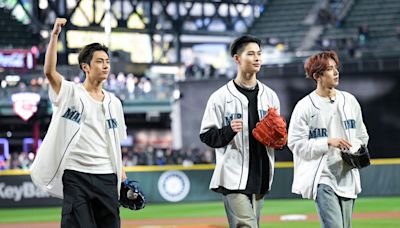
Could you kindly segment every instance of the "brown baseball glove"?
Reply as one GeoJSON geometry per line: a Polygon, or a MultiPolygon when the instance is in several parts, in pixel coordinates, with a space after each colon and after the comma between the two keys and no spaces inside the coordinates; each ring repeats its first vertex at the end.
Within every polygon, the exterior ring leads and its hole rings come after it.
{"type": "Polygon", "coordinates": [[[268,114],[255,125],[257,126],[253,129],[252,133],[255,138],[264,145],[270,147],[277,149],[282,149],[287,142],[287,131],[286,127],[287,127],[284,117],[280,116],[275,108],[268,108],[268,114]]]}

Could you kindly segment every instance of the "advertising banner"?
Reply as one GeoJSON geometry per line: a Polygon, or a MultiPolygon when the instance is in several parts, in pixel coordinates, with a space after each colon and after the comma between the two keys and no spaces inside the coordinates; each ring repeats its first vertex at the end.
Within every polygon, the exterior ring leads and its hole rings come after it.
{"type": "Polygon", "coordinates": [[[35,69],[36,65],[36,61],[34,55],[31,51],[27,50],[18,49],[14,50],[0,50],[0,68],[9,69],[13,69],[30,70],[35,69]]]}
{"type": "MultiPolygon", "coordinates": [[[[126,167],[127,175],[129,179],[137,181],[139,187],[144,193],[148,203],[182,203],[208,201],[217,201],[222,200],[221,195],[209,189],[209,183],[212,175],[213,169],[212,165],[196,165],[192,167],[177,166],[152,166],[126,167]]],[[[32,182],[28,174],[20,175],[3,175],[0,171],[0,208],[27,207],[38,207],[61,206],[62,204],[61,199],[54,198],[35,186],[32,182]]],[[[372,160],[372,165],[361,170],[361,174],[362,192],[359,197],[372,196],[394,196],[400,194],[400,159],[383,159],[381,160],[372,160]]],[[[301,196],[291,193],[291,189],[293,173],[293,165],[287,164],[283,167],[278,167],[283,165],[278,162],[271,191],[266,194],[265,199],[299,198],[301,196]]]]}
{"type": "Polygon", "coordinates": [[[37,187],[33,184],[29,175],[0,175],[0,208],[23,207],[51,206],[61,206],[61,200],[56,198],[51,197],[51,196],[37,187]]]}

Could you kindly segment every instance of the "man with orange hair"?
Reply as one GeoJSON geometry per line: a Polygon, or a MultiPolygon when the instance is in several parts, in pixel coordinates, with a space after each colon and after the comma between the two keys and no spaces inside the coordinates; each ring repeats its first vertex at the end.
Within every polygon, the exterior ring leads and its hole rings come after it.
{"type": "Polygon", "coordinates": [[[301,194],[303,198],[314,199],[319,215],[322,228],[346,228],[351,227],[351,220],[354,203],[361,188],[359,170],[346,164],[341,157],[341,151],[347,151],[354,154],[362,145],[367,145],[369,137],[363,121],[360,105],[352,94],[335,89],[339,83],[339,73],[338,69],[339,61],[337,54],[333,51],[325,51],[309,57],[304,66],[307,78],[313,79],[316,83],[316,89],[299,101],[296,105],[291,117],[288,134],[288,146],[293,153],[294,169],[294,176],[292,188],[292,193],[301,194]]]}

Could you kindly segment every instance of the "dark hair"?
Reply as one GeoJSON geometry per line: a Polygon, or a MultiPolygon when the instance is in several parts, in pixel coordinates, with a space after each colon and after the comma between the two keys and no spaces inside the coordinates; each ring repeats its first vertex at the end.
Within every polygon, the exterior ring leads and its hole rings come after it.
{"type": "Polygon", "coordinates": [[[92,60],[93,55],[95,51],[103,51],[107,53],[108,56],[108,49],[106,46],[99,43],[92,43],[90,44],[85,46],[80,52],[78,58],[80,69],[82,69],[82,63],[86,63],[86,64],[90,65],[90,61],[92,60]]]}
{"type": "Polygon", "coordinates": [[[328,64],[329,59],[330,59],[334,60],[337,66],[339,65],[339,59],[335,51],[323,51],[308,58],[304,64],[304,68],[306,73],[306,77],[309,78],[314,79],[314,74],[320,75],[327,69],[329,62],[328,64]]]}
{"type": "Polygon", "coordinates": [[[239,37],[233,41],[230,47],[230,53],[232,57],[236,54],[241,54],[243,51],[245,46],[249,43],[257,43],[260,48],[261,46],[261,40],[260,40],[257,38],[250,35],[244,35],[239,37]]]}

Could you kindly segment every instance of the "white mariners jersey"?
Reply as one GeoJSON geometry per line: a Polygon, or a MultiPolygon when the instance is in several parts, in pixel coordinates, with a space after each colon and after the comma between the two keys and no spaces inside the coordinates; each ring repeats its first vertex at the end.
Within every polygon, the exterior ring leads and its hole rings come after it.
{"type": "MultiPolygon", "coordinates": [[[[87,113],[87,117],[81,121],[85,121],[81,131],[81,135],[78,141],[72,149],[69,155],[66,159],[65,168],[69,170],[73,170],[86,173],[95,174],[105,174],[116,173],[112,164],[110,151],[107,133],[108,131],[108,126],[106,126],[105,111],[103,107],[103,101],[97,101],[83,88],[83,95],[82,100],[86,107],[87,113]]],[[[80,83],[79,87],[83,87],[80,83]]]]}
{"type": "MultiPolygon", "coordinates": [[[[204,133],[212,128],[216,128],[220,129],[225,126],[229,125],[231,120],[241,118],[243,122],[243,127],[242,131],[237,133],[232,141],[224,147],[215,149],[216,157],[216,164],[209,188],[214,189],[220,186],[230,190],[245,190],[249,172],[249,141],[248,118],[248,100],[245,95],[238,91],[232,80],[212,94],[209,99],[203,117],[201,125],[200,134],[204,133]]],[[[257,81],[259,89],[257,97],[257,107],[260,120],[266,115],[269,107],[276,107],[280,112],[280,104],[276,93],[270,88],[259,81],[257,81]]],[[[270,171],[269,184],[270,190],[273,179],[274,169],[274,148],[266,148],[268,155],[270,171]]]]}
{"type": "MultiPolygon", "coordinates": [[[[72,82],[62,79],[61,88],[58,95],[49,87],[49,97],[54,107],[52,118],[46,135],[37,153],[37,155],[31,167],[31,178],[34,183],[45,191],[54,196],[59,198],[63,198],[63,193],[62,176],[66,159],[71,149],[79,140],[83,124],[87,114],[87,108],[82,100],[83,92],[82,87],[72,82]]],[[[122,106],[120,100],[110,93],[103,90],[105,97],[103,103],[105,114],[108,141],[110,142],[111,156],[112,162],[117,172],[118,182],[118,191],[119,193],[122,171],[122,163],[120,141],[126,138],[126,129],[122,106]]]]}
{"type": "MultiPolygon", "coordinates": [[[[328,146],[328,123],[320,110],[315,91],[311,93],[299,101],[293,110],[289,126],[288,135],[288,148],[293,152],[294,171],[294,175],[292,187],[292,192],[300,195],[304,198],[315,199],[317,186],[327,159],[326,153],[328,153],[332,150],[328,146]]],[[[347,92],[336,90],[336,100],[339,114],[341,119],[347,140],[355,147],[363,144],[367,145],[369,137],[362,117],[360,105],[354,96],[347,92]]],[[[356,183],[356,194],[361,193],[361,188],[359,172],[356,168],[351,170],[356,183]]]]}

